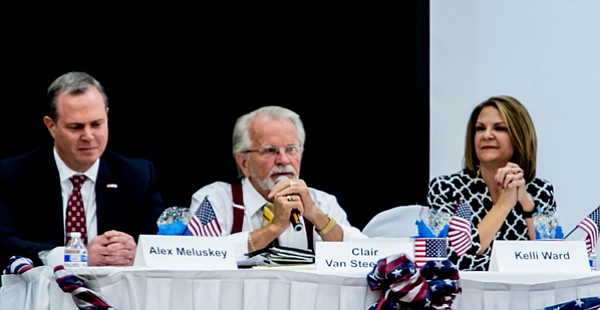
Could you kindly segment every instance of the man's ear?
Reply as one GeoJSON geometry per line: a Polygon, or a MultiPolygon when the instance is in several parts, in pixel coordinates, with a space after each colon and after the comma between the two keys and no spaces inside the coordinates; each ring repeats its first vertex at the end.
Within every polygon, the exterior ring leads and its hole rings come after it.
{"type": "Polygon", "coordinates": [[[247,166],[248,161],[247,156],[247,154],[240,153],[236,153],[235,155],[235,159],[236,163],[239,168],[239,169],[243,174],[246,178],[247,177],[249,176],[249,170],[247,166]]]}
{"type": "Polygon", "coordinates": [[[56,124],[53,119],[48,116],[44,116],[43,121],[52,137],[55,138],[55,134],[56,124]]]}

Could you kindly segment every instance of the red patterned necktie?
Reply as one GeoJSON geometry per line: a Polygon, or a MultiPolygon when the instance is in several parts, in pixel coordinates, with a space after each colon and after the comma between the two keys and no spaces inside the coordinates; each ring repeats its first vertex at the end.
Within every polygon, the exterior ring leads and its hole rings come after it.
{"type": "Polygon", "coordinates": [[[67,244],[70,239],[69,232],[80,232],[82,241],[87,245],[86,224],[86,219],[82,196],[80,190],[87,178],[85,175],[76,175],[70,178],[70,179],[73,184],[73,190],[68,200],[65,221],[66,221],[65,226],[67,236],[66,240],[67,244]]]}

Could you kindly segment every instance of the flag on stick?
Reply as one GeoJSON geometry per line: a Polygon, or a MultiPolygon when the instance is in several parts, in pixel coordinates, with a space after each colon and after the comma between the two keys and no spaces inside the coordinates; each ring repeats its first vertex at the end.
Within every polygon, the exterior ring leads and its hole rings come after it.
{"type": "Polygon", "coordinates": [[[600,206],[593,211],[583,220],[576,226],[585,231],[587,235],[586,238],[586,244],[588,256],[593,253],[598,239],[598,227],[600,227],[600,206]]]}
{"type": "Polygon", "coordinates": [[[202,236],[217,237],[222,235],[222,231],[212,205],[206,196],[198,208],[194,213],[188,224],[188,229],[196,236],[202,236]]]}
{"type": "Polygon", "coordinates": [[[465,201],[461,199],[456,209],[455,215],[450,219],[449,224],[448,239],[455,252],[458,256],[462,256],[464,254],[472,247],[471,230],[471,222],[472,210],[469,204],[465,201]]]}

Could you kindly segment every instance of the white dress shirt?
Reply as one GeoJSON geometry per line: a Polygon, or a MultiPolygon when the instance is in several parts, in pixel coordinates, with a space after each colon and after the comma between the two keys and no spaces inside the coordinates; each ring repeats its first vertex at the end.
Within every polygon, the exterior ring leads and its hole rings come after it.
{"type": "MultiPolygon", "coordinates": [[[[222,235],[232,239],[238,260],[244,259],[247,252],[248,233],[262,227],[262,207],[267,202],[245,177],[242,181],[243,199],[245,208],[242,231],[232,235],[231,231],[233,226],[233,197],[231,189],[231,184],[223,182],[215,182],[203,187],[193,194],[190,209],[190,217],[194,214],[206,196],[213,208],[222,231],[222,235]]],[[[310,195],[317,207],[334,219],[343,230],[344,241],[349,241],[368,238],[360,230],[350,225],[347,219],[347,214],[338,203],[335,196],[313,188],[309,188],[310,195]]],[[[308,243],[305,228],[296,232],[291,225],[288,229],[278,237],[279,245],[301,249],[308,249],[308,243]]],[[[322,240],[320,235],[313,231],[313,242],[322,240]]],[[[299,219],[304,225],[304,218],[299,219]]]]}
{"type": "MultiPolygon", "coordinates": [[[[97,236],[97,222],[96,209],[95,186],[99,165],[99,159],[86,171],[82,173],[73,170],[68,167],[57,154],[56,149],[54,149],[54,156],[57,166],[61,183],[63,202],[63,230],[64,228],[66,211],[69,197],[72,193],[73,185],[70,179],[73,175],[80,174],[86,175],[87,179],[82,186],[80,191],[82,196],[86,218],[86,233],[88,242],[97,236]]],[[[65,234],[65,242],[66,240],[66,232],[65,234]]]]}

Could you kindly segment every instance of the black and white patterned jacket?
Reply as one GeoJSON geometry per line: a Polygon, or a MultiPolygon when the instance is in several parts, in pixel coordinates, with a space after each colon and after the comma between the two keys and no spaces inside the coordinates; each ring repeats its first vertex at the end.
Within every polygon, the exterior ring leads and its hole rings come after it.
{"type": "MultiPolygon", "coordinates": [[[[453,214],[460,199],[466,201],[472,209],[471,225],[472,247],[459,258],[451,247],[449,259],[461,270],[480,271],[488,271],[492,250],[493,242],[484,253],[480,255],[475,254],[480,248],[479,234],[477,227],[480,222],[491,209],[493,204],[489,191],[478,170],[476,178],[463,171],[454,174],[439,176],[430,181],[427,198],[429,207],[433,210],[447,212],[453,214]]],[[[529,240],[527,226],[522,208],[518,202],[507,216],[502,226],[493,240],[529,240]]],[[[526,185],[526,190],[531,196],[537,208],[543,211],[550,210],[556,212],[556,204],[553,186],[549,181],[539,178],[535,178],[526,185]]]]}

